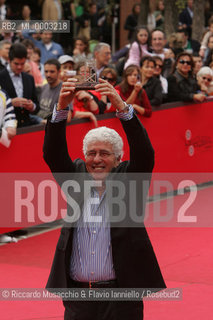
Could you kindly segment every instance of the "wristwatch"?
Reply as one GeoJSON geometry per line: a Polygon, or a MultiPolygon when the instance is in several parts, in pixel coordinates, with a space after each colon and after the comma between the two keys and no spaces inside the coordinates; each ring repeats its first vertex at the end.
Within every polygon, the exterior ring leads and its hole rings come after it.
{"type": "Polygon", "coordinates": [[[129,112],[129,104],[128,104],[124,101],[123,100],[124,106],[125,107],[121,110],[116,109],[117,112],[121,113],[125,113],[129,112]]]}

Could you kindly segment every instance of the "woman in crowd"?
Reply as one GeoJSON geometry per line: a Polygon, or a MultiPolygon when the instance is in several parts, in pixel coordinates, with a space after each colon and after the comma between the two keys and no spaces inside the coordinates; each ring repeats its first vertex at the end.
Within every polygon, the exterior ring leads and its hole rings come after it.
{"type": "Polygon", "coordinates": [[[24,39],[22,42],[22,44],[26,47],[27,51],[27,58],[26,63],[25,72],[27,72],[33,76],[35,83],[36,87],[44,85],[43,84],[43,79],[40,71],[37,64],[32,60],[32,55],[35,48],[34,43],[29,39],[24,39]]]}
{"type": "Polygon", "coordinates": [[[124,67],[125,70],[129,65],[133,64],[139,66],[140,66],[140,61],[143,56],[147,55],[151,55],[148,50],[149,50],[149,39],[150,37],[149,32],[146,26],[140,26],[136,28],[135,35],[133,42],[129,50],[129,55],[124,67]]]}
{"type": "Polygon", "coordinates": [[[171,102],[172,101],[196,102],[201,102],[205,100],[205,95],[201,92],[198,84],[196,80],[192,74],[194,65],[192,55],[186,52],[182,52],[177,56],[174,68],[173,74],[168,77],[168,96],[167,101],[171,102]]]}
{"type": "Polygon", "coordinates": [[[140,114],[144,116],[149,117],[151,116],[152,112],[151,106],[145,90],[142,88],[141,77],[140,69],[138,66],[134,65],[129,65],[125,70],[123,76],[123,80],[120,84],[115,87],[118,90],[121,97],[124,100],[128,103],[133,105],[133,108],[140,114]]]}
{"type": "Polygon", "coordinates": [[[164,29],[164,1],[160,0],[159,0],[157,4],[157,7],[155,11],[154,12],[155,19],[156,23],[156,28],[164,29]]]}
{"type": "Polygon", "coordinates": [[[124,29],[129,31],[128,36],[128,40],[131,41],[133,37],[135,29],[137,26],[141,8],[140,3],[135,3],[132,8],[132,13],[128,15],[125,22],[124,29]]]}
{"type": "Polygon", "coordinates": [[[31,60],[37,64],[38,68],[41,73],[41,75],[43,79],[43,83],[44,83],[46,79],[44,69],[44,65],[40,62],[41,58],[41,52],[39,48],[35,47],[33,51],[33,53],[30,58],[31,60]]]}
{"type": "Polygon", "coordinates": [[[163,97],[163,91],[160,80],[154,76],[154,72],[155,70],[156,64],[155,60],[151,57],[150,56],[146,56],[141,59],[140,65],[141,63],[141,78],[142,86],[145,90],[150,102],[152,106],[158,106],[162,103],[163,97]]]}
{"type": "Polygon", "coordinates": [[[74,42],[73,57],[75,63],[77,63],[86,59],[90,59],[92,58],[92,54],[90,53],[89,46],[89,42],[86,37],[82,37],[84,36],[80,37],[77,37],[74,42]]]}
{"type": "Polygon", "coordinates": [[[213,94],[213,70],[209,67],[205,66],[200,69],[197,74],[197,80],[200,87],[201,92],[203,93],[207,96],[212,96],[213,94]]]}
{"type": "MultiPolygon", "coordinates": [[[[106,68],[101,72],[100,77],[101,78],[108,81],[112,86],[116,86],[115,85],[117,81],[117,73],[115,69],[110,67],[109,67],[107,68],[106,68]]],[[[116,109],[111,103],[107,96],[103,96],[102,94],[101,99],[102,103],[103,101],[102,107],[100,106],[99,108],[100,112],[99,112],[100,114],[103,113],[115,112],[116,110],[116,109]]]]}

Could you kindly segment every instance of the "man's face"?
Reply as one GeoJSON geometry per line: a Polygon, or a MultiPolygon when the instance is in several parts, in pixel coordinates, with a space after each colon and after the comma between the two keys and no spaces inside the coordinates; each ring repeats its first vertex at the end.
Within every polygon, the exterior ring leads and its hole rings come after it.
{"type": "Polygon", "coordinates": [[[90,7],[89,11],[91,15],[92,15],[96,14],[97,10],[97,8],[96,4],[94,4],[90,7]]]}
{"type": "Polygon", "coordinates": [[[188,0],[187,3],[188,6],[191,10],[193,6],[193,0],[188,0]]]}
{"type": "Polygon", "coordinates": [[[95,180],[99,180],[103,181],[111,171],[113,168],[117,167],[120,162],[120,157],[116,159],[113,149],[112,144],[104,142],[98,141],[96,142],[88,144],[87,153],[85,157],[85,161],[87,170],[92,176],[95,180]]]}
{"type": "Polygon", "coordinates": [[[49,44],[52,40],[52,33],[50,32],[45,32],[41,34],[41,38],[44,44],[49,44]]]}
{"type": "Polygon", "coordinates": [[[1,6],[5,4],[5,0],[0,0],[0,6],[1,6]]]}
{"type": "Polygon", "coordinates": [[[96,57],[97,63],[100,67],[100,68],[104,66],[107,66],[108,65],[111,58],[111,51],[109,47],[107,46],[103,46],[99,52],[96,52],[96,57]]]}
{"type": "Polygon", "coordinates": [[[24,70],[24,66],[26,61],[26,58],[18,59],[20,58],[14,58],[14,59],[10,61],[10,67],[13,72],[17,75],[18,75],[24,70]]]}
{"type": "Polygon", "coordinates": [[[163,32],[159,31],[154,31],[152,34],[152,46],[153,50],[157,53],[162,53],[165,43],[165,40],[163,32]]]}
{"type": "Polygon", "coordinates": [[[0,56],[4,58],[6,60],[8,60],[9,52],[11,45],[12,44],[4,44],[1,50],[0,51],[0,56]]]}
{"type": "Polygon", "coordinates": [[[74,64],[71,62],[69,61],[61,65],[61,71],[68,70],[73,70],[74,68],[74,64]]]}
{"type": "Polygon", "coordinates": [[[55,65],[51,64],[46,64],[44,67],[45,76],[49,85],[52,87],[54,87],[54,84],[55,86],[59,78],[59,74],[60,72],[55,65]]]}

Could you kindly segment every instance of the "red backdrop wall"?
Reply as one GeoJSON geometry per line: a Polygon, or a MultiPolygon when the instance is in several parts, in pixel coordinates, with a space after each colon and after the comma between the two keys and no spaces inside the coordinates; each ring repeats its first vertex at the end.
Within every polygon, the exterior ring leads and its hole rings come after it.
{"type": "MultiPolygon", "coordinates": [[[[196,175],[195,183],[208,181],[208,173],[213,173],[213,128],[212,124],[213,114],[213,106],[211,101],[209,101],[201,104],[176,106],[176,107],[167,106],[154,111],[151,118],[140,118],[147,130],[155,151],[155,173],[164,173],[165,177],[170,172],[170,180],[178,180],[178,176],[183,176],[179,173],[202,173],[196,175]]],[[[44,135],[44,128],[38,127],[26,129],[29,131],[24,133],[25,129],[19,129],[17,134],[8,150],[0,144],[0,167],[2,173],[10,173],[49,172],[49,169],[45,163],[42,156],[42,150],[44,135]]],[[[74,122],[67,126],[67,139],[70,153],[72,158],[79,157],[83,157],[82,150],[82,140],[87,131],[93,127],[92,122],[80,122],[74,122]]],[[[99,117],[99,126],[107,126],[116,129],[123,137],[125,141],[125,150],[124,159],[128,159],[128,147],[119,120],[113,115],[104,115],[99,117]]],[[[4,185],[0,182],[1,194],[5,194],[4,185]]]]}

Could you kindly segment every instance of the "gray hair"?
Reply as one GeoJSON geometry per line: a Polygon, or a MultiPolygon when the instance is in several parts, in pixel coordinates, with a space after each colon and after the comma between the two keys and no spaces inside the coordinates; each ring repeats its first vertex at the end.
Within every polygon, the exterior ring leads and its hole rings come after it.
{"type": "Polygon", "coordinates": [[[8,40],[1,40],[0,43],[0,49],[2,49],[5,44],[9,44],[12,45],[12,43],[8,40]]]}
{"type": "Polygon", "coordinates": [[[102,127],[96,128],[89,131],[85,136],[83,142],[83,151],[85,158],[87,153],[88,145],[91,143],[98,142],[98,141],[111,144],[116,158],[124,156],[123,155],[123,141],[120,135],[113,129],[103,126],[102,127]]]}
{"type": "Polygon", "coordinates": [[[101,42],[99,43],[95,46],[95,47],[93,51],[93,55],[95,55],[95,52],[100,52],[103,47],[107,47],[111,49],[111,46],[107,43],[101,42]]]}
{"type": "Polygon", "coordinates": [[[198,70],[197,77],[201,77],[205,75],[210,75],[213,79],[213,71],[210,67],[206,66],[202,67],[201,68],[199,71],[198,70]]]}

